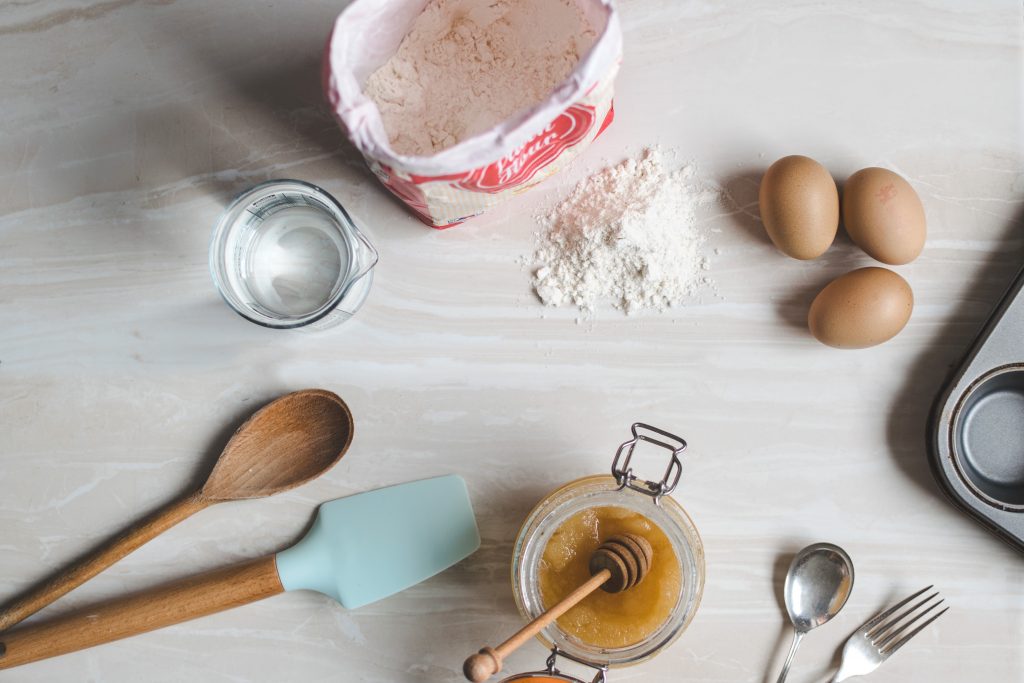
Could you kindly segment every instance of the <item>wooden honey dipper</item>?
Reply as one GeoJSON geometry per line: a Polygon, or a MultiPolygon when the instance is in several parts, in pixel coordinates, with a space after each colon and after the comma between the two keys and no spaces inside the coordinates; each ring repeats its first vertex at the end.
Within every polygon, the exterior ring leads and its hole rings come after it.
{"type": "Polygon", "coordinates": [[[504,658],[514,651],[598,588],[610,593],[619,593],[639,584],[647,575],[653,559],[653,548],[646,539],[638,535],[628,533],[610,537],[592,553],[589,563],[590,579],[505,641],[496,648],[485,647],[464,662],[463,671],[466,678],[474,683],[480,683],[501,670],[504,658]]]}

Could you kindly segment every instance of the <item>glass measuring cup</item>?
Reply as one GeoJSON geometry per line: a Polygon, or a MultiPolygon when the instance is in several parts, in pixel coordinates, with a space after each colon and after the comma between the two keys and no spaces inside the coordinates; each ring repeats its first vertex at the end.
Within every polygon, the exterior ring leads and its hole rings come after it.
{"type": "Polygon", "coordinates": [[[217,288],[227,304],[247,320],[274,329],[324,329],[348,320],[366,300],[372,281],[372,270],[378,259],[378,252],[355,225],[341,204],[321,188],[299,180],[271,180],[241,193],[224,211],[212,235],[210,250],[210,269],[217,288]]]}

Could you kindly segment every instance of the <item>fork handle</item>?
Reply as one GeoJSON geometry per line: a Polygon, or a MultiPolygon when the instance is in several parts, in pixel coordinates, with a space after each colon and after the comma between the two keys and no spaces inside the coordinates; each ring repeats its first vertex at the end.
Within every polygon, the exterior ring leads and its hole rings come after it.
{"type": "Polygon", "coordinates": [[[785,681],[799,645],[805,633],[794,630],[794,636],[790,650],[781,672],[777,681],[777,683],[783,683],[785,681]]]}

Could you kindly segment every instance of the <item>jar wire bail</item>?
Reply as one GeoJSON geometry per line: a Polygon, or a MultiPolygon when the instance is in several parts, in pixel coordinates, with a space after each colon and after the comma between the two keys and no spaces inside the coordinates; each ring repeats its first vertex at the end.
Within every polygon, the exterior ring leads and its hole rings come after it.
{"type": "Polygon", "coordinates": [[[680,455],[688,448],[685,440],[673,434],[646,424],[637,422],[631,425],[632,438],[620,445],[616,452],[612,465],[612,474],[621,489],[627,488],[653,497],[655,504],[659,504],[660,499],[675,489],[681,477],[681,464],[680,455]],[[672,453],[670,461],[660,481],[656,481],[641,479],[634,474],[631,465],[631,461],[636,445],[640,442],[645,442],[668,450],[672,453]]]}
{"type": "Polygon", "coordinates": [[[609,668],[605,665],[599,665],[588,662],[567,653],[559,649],[557,645],[553,645],[550,653],[545,663],[546,665],[545,673],[553,675],[559,675],[560,673],[556,666],[557,657],[559,656],[587,667],[598,670],[591,683],[606,683],[606,675],[609,668]]]}

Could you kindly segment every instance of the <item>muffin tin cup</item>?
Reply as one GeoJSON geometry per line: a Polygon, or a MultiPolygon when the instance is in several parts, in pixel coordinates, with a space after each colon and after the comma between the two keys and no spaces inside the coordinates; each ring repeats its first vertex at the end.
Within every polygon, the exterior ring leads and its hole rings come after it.
{"type": "Polygon", "coordinates": [[[941,393],[934,407],[929,431],[932,469],[940,485],[955,504],[1019,550],[1024,551],[1024,297],[1019,296],[1024,285],[1023,269],[982,330],[959,369],[941,393]]]}

